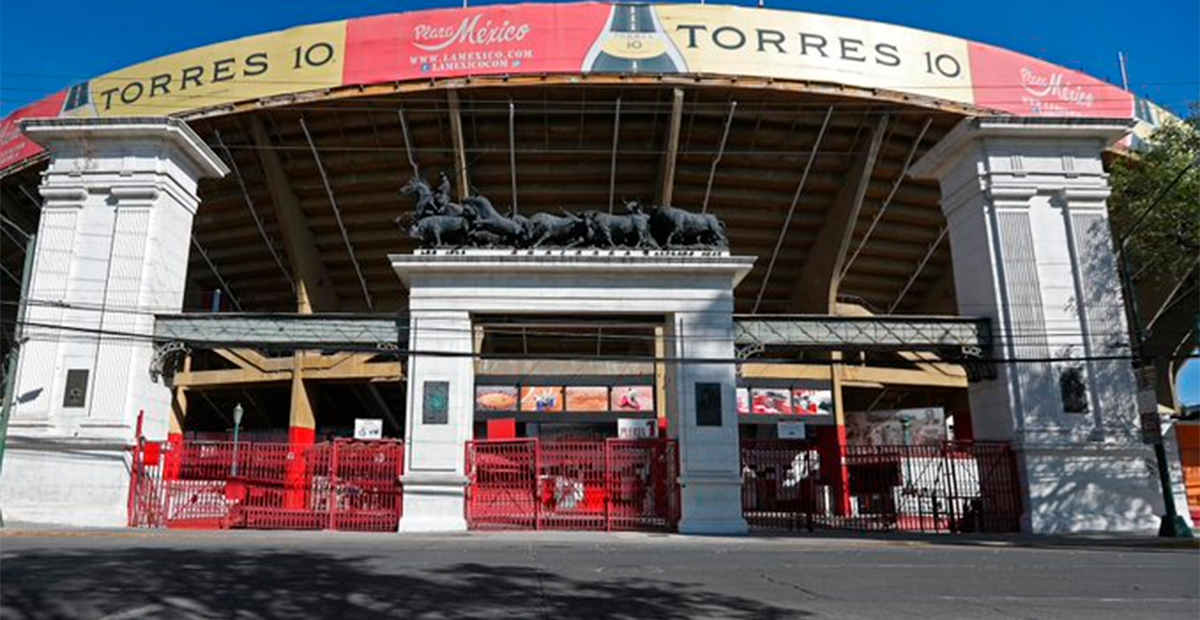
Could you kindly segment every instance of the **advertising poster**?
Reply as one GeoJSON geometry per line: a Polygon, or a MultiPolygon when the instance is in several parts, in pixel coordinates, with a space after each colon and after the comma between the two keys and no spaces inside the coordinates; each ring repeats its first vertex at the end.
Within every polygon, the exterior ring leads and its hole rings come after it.
{"type": "Polygon", "coordinates": [[[777,415],[789,415],[793,414],[792,405],[792,397],[791,390],[786,388],[750,388],[752,410],[754,414],[777,415]]]}
{"type": "Polygon", "coordinates": [[[558,386],[550,387],[521,387],[520,412],[563,412],[563,388],[558,386]]]}
{"type": "Polygon", "coordinates": [[[12,165],[37,154],[43,150],[41,146],[28,139],[21,133],[19,125],[20,121],[25,118],[36,118],[57,117],[67,92],[63,91],[19,110],[0,121],[0,169],[4,169],[12,165]]]}
{"type": "Polygon", "coordinates": [[[650,386],[614,386],[611,391],[611,410],[621,412],[651,412],[655,411],[654,402],[654,389],[650,386]]]}
{"type": "Polygon", "coordinates": [[[568,4],[518,4],[416,11],[330,22],[252,36],[176,53],[87,80],[23,108],[0,121],[0,170],[43,150],[19,134],[19,118],[146,116],[167,116],[262,99],[353,86],[476,76],[672,73],[755,77],[887,90],[1026,116],[1135,117],[1134,97],[1116,86],[1073,70],[993,46],[891,24],[800,12],[698,4],[616,5],[588,2],[568,4]]]}
{"type": "Polygon", "coordinates": [[[1024,116],[1133,118],[1134,96],[1117,87],[1087,75],[1027,56],[988,45],[971,42],[970,57],[974,80],[974,99],[976,105],[1024,116]]]}
{"type": "Polygon", "coordinates": [[[475,392],[476,411],[492,411],[509,412],[516,411],[518,403],[517,389],[513,386],[477,386],[475,392]]]}
{"type": "Polygon", "coordinates": [[[826,415],[833,415],[833,394],[831,389],[792,389],[792,412],[797,415],[809,416],[826,415]]]}
{"type": "Polygon", "coordinates": [[[740,415],[747,415],[751,414],[750,397],[749,388],[736,388],[737,412],[740,415]]]}
{"type": "Polygon", "coordinates": [[[351,84],[474,75],[557,73],[579,72],[586,54],[605,26],[613,7],[605,4],[583,3],[558,5],[520,5],[436,10],[378,16],[353,20],[348,24],[344,83],[351,84]]]}
{"type": "Polygon", "coordinates": [[[754,76],[847,84],[867,88],[882,88],[964,103],[973,102],[972,71],[966,40],[889,24],[806,13],[723,6],[691,5],[656,5],[655,12],[684,59],[689,73],[754,76]]]}
{"type": "Polygon", "coordinates": [[[853,445],[877,446],[928,445],[935,446],[947,439],[944,410],[940,408],[927,408],[845,413],[845,422],[848,444],[853,445]]]}
{"type": "Polygon", "coordinates": [[[103,117],[130,116],[166,116],[183,111],[282,94],[336,87],[342,84],[346,21],[338,21],[254,36],[186,51],[149,61],[92,79],[69,89],[62,110],[62,116],[103,117]]]}
{"type": "Polygon", "coordinates": [[[609,395],[608,388],[603,386],[568,386],[566,390],[566,410],[570,412],[607,412],[609,408],[609,395]]]}

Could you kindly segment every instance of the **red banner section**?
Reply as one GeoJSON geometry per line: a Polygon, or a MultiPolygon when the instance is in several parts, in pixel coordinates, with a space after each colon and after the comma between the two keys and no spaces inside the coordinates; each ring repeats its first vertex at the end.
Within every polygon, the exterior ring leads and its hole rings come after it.
{"type": "Polygon", "coordinates": [[[0,121],[0,171],[8,167],[40,153],[43,149],[35,143],[26,138],[21,132],[19,125],[21,119],[28,118],[38,118],[57,117],[61,109],[63,101],[66,95],[66,91],[61,91],[49,97],[18,110],[9,116],[0,121]]]}
{"type": "Polygon", "coordinates": [[[987,45],[971,42],[969,46],[975,105],[979,107],[998,110],[1022,116],[1133,118],[1133,96],[1122,89],[1087,75],[1020,54],[987,45]]]}
{"type": "Polygon", "coordinates": [[[607,4],[586,3],[563,5],[522,5],[440,10],[362,18],[348,21],[343,83],[360,84],[453,76],[580,72],[588,50],[604,28],[612,9],[607,4]]]}

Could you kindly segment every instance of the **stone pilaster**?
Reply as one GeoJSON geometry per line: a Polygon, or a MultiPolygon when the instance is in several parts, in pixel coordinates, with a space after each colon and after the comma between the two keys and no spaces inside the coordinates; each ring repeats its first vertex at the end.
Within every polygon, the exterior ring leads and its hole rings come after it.
{"type": "Polygon", "coordinates": [[[1017,451],[1025,492],[1025,528],[1038,534],[1074,531],[1155,531],[1162,508],[1151,449],[1139,442],[1130,341],[1105,206],[1110,192],[1100,156],[1106,147],[1126,134],[1128,125],[1118,121],[1091,119],[996,119],[966,119],[913,167],[913,176],[938,179],[942,190],[942,209],[948,222],[960,313],[992,318],[999,357],[1013,361],[1000,364],[997,379],[972,385],[969,391],[976,439],[1012,441],[1017,451]]]}
{"type": "Polygon", "coordinates": [[[3,499],[6,518],[94,525],[123,525],[128,474],[123,447],[132,442],[138,411],[146,411],[145,432],[152,438],[166,438],[171,408],[171,392],[149,376],[154,313],[178,312],[182,306],[193,218],[199,205],[197,189],[200,178],[224,176],[228,169],[184,123],[170,119],[32,119],[21,125],[27,136],[49,149],[52,157],[40,188],[44,202],[27,301],[26,327],[16,382],[16,403],[9,428],[10,442],[3,473],[3,499]],[[64,459],[66,451],[77,451],[88,459],[64,459]]]}

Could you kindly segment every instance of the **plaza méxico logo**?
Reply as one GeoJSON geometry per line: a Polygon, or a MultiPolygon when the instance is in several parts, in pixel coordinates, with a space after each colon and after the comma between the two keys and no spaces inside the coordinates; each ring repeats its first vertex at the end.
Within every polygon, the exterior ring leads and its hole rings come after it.
{"type": "Polygon", "coordinates": [[[1053,71],[1049,73],[1040,73],[1024,66],[1020,70],[1020,83],[1026,94],[1023,98],[1036,114],[1077,114],[1083,109],[1092,108],[1095,103],[1095,95],[1084,86],[1072,84],[1067,78],[1067,73],[1060,71],[1053,71]]]}
{"type": "Polygon", "coordinates": [[[500,72],[515,69],[534,57],[534,52],[525,41],[532,31],[532,27],[526,22],[514,22],[507,19],[500,22],[487,18],[483,12],[463,17],[458,23],[442,24],[421,22],[412,27],[412,45],[426,54],[410,55],[410,65],[419,66],[422,73],[456,72],[500,72]]]}
{"type": "Polygon", "coordinates": [[[439,52],[454,44],[460,44],[480,46],[492,46],[519,42],[523,41],[533,28],[527,23],[514,24],[507,20],[497,25],[491,19],[483,20],[483,12],[472,16],[465,17],[456,25],[439,26],[422,23],[413,27],[413,45],[427,52],[439,52]]]}

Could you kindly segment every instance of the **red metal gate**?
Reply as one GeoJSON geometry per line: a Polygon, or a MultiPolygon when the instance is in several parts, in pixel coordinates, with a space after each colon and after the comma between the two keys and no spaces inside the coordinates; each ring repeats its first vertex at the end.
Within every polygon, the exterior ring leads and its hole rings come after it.
{"type": "Polygon", "coordinates": [[[678,466],[676,442],[665,440],[541,441],[529,440],[468,441],[466,456],[468,525],[474,529],[564,529],[587,530],[672,530],[678,521],[678,466]]]}
{"type": "Polygon", "coordinates": [[[367,531],[396,531],[402,511],[402,490],[399,483],[403,465],[403,444],[395,441],[362,442],[341,440],[307,446],[261,443],[234,443],[193,441],[159,443],[140,440],[134,448],[128,524],[137,527],[201,528],[316,529],[367,531]]]}
{"type": "Polygon", "coordinates": [[[848,502],[832,496],[836,486],[826,479],[838,464],[823,463],[815,445],[804,440],[748,440],[741,443],[743,482],[743,514],[752,529],[769,531],[831,529],[876,531],[959,532],[1018,532],[1021,507],[1014,455],[1007,443],[948,442],[938,446],[846,446],[843,461],[849,477],[848,502]]]}

